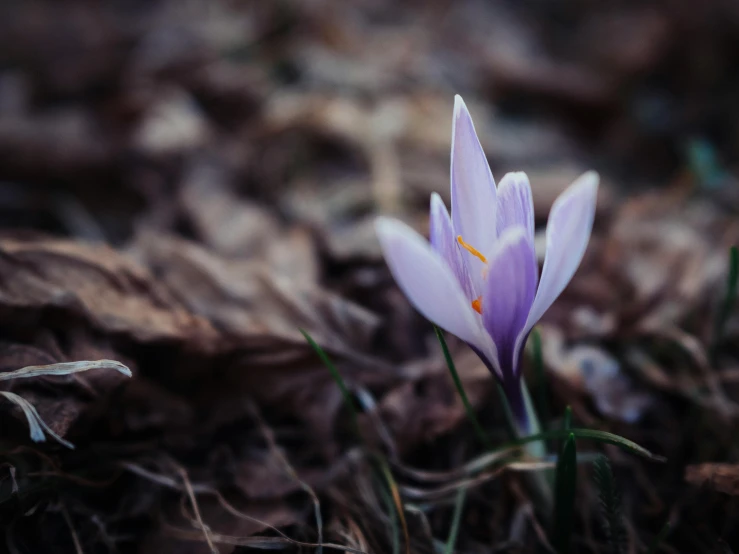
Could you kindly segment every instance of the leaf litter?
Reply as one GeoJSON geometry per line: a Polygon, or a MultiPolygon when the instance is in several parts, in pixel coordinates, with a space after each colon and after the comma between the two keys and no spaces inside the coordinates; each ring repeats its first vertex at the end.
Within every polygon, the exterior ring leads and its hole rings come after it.
{"type": "MultiPolygon", "coordinates": [[[[578,441],[578,456],[604,452],[610,460],[630,552],[661,542],[663,551],[722,552],[736,545],[736,434],[739,410],[739,320],[732,305],[715,335],[727,288],[730,246],[738,244],[736,166],[730,156],[738,135],[735,74],[737,13],[728,3],[711,2],[696,11],[617,2],[602,11],[583,5],[517,7],[507,2],[363,2],[187,3],[164,0],[146,3],[55,6],[37,1],[0,6],[0,393],[4,396],[0,499],[4,544],[10,552],[234,552],[277,548],[290,551],[425,552],[444,549],[453,524],[455,552],[547,551],[546,523],[523,485],[526,472],[552,467],[555,460],[523,460],[519,445],[495,454],[484,452],[457,396],[433,332],[396,289],[380,257],[372,225],[376,213],[393,214],[425,232],[429,192],[448,194],[449,126],[453,93],[464,93],[498,180],[508,169],[528,171],[541,230],[554,197],[581,171],[595,164],[604,176],[593,239],[579,272],[540,326],[550,444],[560,440],[558,415],[570,404],[576,425],[627,437],[668,462],[658,465],[599,442],[578,441]],[[387,483],[354,435],[341,393],[299,329],[307,331],[332,359],[358,405],[363,441],[386,457],[404,508],[402,527],[387,483]],[[106,370],[85,371],[82,360],[105,360],[106,370]]],[[[470,403],[495,446],[508,443],[492,377],[466,347],[449,336],[450,349],[470,403]]],[[[578,479],[571,552],[607,552],[599,493],[591,479],[578,479]]],[[[530,385],[536,381],[530,350],[525,363],[530,385]]],[[[577,473],[593,472],[584,460],[577,473]]]]}

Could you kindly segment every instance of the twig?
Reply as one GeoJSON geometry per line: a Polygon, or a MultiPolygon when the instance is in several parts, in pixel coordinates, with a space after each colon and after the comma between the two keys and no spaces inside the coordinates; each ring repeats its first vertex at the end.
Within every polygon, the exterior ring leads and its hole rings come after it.
{"type": "MultiPolygon", "coordinates": [[[[322,545],[323,541],[323,525],[320,502],[318,497],[313,488],[302,480],[300,478],[281,448],[277,445],[273,431],[266,423],[261,416],[257,407],[253,402],[249,402],[248,406],[260,429],[266,441],[271,454],[277,458],[286,473],[310,496],[312,500],[317,528],[318,540],[318,544],[322,545]]],[[[319,554],[323,553],[323,549],[320,545],[317,550],[319,554]]]]}
{"type": "Polygon", "coordinates": [[[187,494],[190,500],[194,515],[202,530],[209,548],[213,554],[218,554],[219,550],[214,546],[210,530],[203,521],[200,512],[198,503],[191,483],[185,469],[181,467],[176,467],[177,470],[183,482],[187,494]]]}
{"type": "Polygon", "coordinates": [[[69,529],[76,553],[79,554],[84,554],[79,538],[75,529],[69,513],[64,502],[60,500],[60,510],[65,521],[69,529]]]}

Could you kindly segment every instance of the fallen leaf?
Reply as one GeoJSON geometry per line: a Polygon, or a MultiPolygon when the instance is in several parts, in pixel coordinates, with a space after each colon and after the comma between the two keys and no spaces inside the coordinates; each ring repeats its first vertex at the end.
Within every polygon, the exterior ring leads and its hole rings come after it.
{"type": "Polygon", "coordinates": [[[739,465],[726,463],[703,463],[705,464],[688,465],[685,469],[685,480],[689,483],[696,486],[706,486],[719,492],[733,496],[739,496],[739,465]]]}

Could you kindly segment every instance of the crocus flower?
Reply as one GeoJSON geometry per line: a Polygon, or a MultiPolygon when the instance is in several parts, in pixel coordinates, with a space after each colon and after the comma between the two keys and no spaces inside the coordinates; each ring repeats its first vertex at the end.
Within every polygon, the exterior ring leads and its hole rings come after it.
{"type": "Polygon", "coordinates": [[[441,197],[434,192],[430,204],[430,243],[403,222],[385,217],[378,218],[376,228],[386,261],[397,283],[415,308],[433,323],[464,341],[472,348],[502,385],[521,433],[533,432],[521,383],[521,358],[524,345],[533,327],[569,283],[584,254],[592,229],[599,178],[596,172],[586,172],[558,197],[551,208],[546,231],[546,254],[540,279],[534,245],[534,215],[531,188],[525,172],[506,173],[497,188],[468,111],[460,96],[455,96],[451,156],[451,218],[441,197]]]}

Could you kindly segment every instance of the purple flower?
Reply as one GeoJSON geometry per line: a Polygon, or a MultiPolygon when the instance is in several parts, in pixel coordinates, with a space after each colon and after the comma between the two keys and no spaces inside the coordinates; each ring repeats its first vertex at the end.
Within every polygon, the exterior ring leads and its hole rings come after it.
{"type": "Polygon", "coordinates": [[[524,172],[507,173],[502,179],[497,189],[468,111],[460,96],[455,96],[451,157],[451,219],[442,198],[434,192],[430,204],[430,244],[411,228],[400,221],[383,217],[377,219],[376,228],[385,258],[395,279],[412,304],[429,320],[469,344],[503,386],[519,426],[528,427],[526,403],[521,387],[521,354],[529,332],[568,284],[580,263],[589,239],[593,223],[599,178],[596,172],[586,172],[556,199],[551,209],[546,230],[546,255],[540,280],[534,246],[534,215],[531,188],[524,172]]]}

